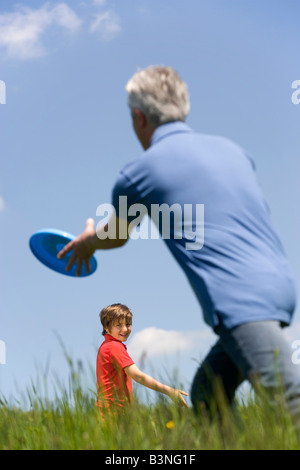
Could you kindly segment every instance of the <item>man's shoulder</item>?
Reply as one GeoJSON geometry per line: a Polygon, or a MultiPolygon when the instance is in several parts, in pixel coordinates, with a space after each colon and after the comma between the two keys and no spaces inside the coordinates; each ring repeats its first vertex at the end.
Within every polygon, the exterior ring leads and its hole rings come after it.
{"type": "Polygon", "coordinates": [[[190,129],[190,131],[174,132],[157,134],[150,147],[137,157],[126,163],[119,173],[114,185],[113,192],[117,194],[125,191],[127,195],[136,188],[144,188],[142,182],[146,180],[151,182],[155,178],[164,174],[166,168],[169,168],[175,156],[178,162],[181,158],[186,162],[187,155],[200,155],[219,154],[226,155],[231,158],[233,155],[248,157],[255,169],[254,162],[245,150],[237,143],[233,140],[223,135],[197,132],[190,129]]]}

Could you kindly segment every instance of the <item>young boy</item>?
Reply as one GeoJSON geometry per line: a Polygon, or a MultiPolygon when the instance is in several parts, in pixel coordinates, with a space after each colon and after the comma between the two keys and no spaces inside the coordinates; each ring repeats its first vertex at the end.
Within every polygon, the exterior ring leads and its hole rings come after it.
{"type": "Polygon", "coordinates": [[[97,407],[120,410],[132,402],[132,379],[141,384],[153,390],[166,394],[175,402],[183,406],[188,406],[182,395],[188,395],[187,393],[160,383],[150,376],[140,371],[128,354],[125,344],[131,332],[132,324],[132,314],[130,310],[127,306],[120,304],[113,304],[103,309],[100,313],[100,318],[103,328],[104,341],[101,345],[98,351],[96,368],[98,396],[97,407]]]}

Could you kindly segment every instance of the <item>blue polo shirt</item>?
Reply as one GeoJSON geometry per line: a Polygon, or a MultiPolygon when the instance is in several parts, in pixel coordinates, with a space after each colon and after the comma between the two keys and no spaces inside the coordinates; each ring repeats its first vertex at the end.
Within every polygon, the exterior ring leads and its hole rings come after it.
{"type": "MultiPolygon", "coordinates": [[[[126,196],[128,208],[134,204],[143,204],[149,216],[155,213],[155,221],[166,244],[184,272],[202,308],[205,322],[215,329],[221,319],[226,327],[231,328],[242,323],[270,319],[289,324],[295,308],[296,296],[293,278],[284,250],[272,223],[269,211],[256,178],[254,163],[242,148],[226,138],[195,133],[188,125],[182,122],[173,122],[159,126],[153,134],[150,147],[140,157],[129,163],[122,169],[113,189],[112,201],[118,216],[125,218],[119,207],[120,196],[126,196]],[[174,211],[170,211],[168,236],[164,236],[163,218],[151,209],[173,206],[174,211]]],[[[133,220],[132,215],[126,219],[133,220]]]]}

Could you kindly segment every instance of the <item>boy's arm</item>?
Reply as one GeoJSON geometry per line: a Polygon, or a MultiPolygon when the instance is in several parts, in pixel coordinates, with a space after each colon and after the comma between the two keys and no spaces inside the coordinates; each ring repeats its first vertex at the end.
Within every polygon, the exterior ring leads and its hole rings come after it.
{"type": "Polygon", "coordinates": [[[188,407],[188,406],[182,395],[188,396],[188,393],[168,386],[159,382],[155,379],[147,374],[143,372],[134,364],[133,364],[124,368],[127,375],[140,384],[145,386],[151,389],[162,393],[169,396],[175,403],[188,407]]]}

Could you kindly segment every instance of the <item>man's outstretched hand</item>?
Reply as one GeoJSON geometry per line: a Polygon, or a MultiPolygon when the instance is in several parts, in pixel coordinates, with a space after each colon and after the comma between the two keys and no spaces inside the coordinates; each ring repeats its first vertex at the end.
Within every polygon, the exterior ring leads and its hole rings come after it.
{"type": "Polygon", "coordinates": [[[83,263],[84,263],[87,271],[89,273],[91,269],[90,266],[90,259],[96,250],[96,233],[94,227],[95,222],[92,218],[88,218],[86,222],[86,227],[84,231],[75,239],[70,242],[57,254],[57,258],[61,259],[68,253],[73,250],[73,252],[66,267],[66,269],[68,272],[76,261],[77,263],[76,276],[80,275],[83,263]]]}

